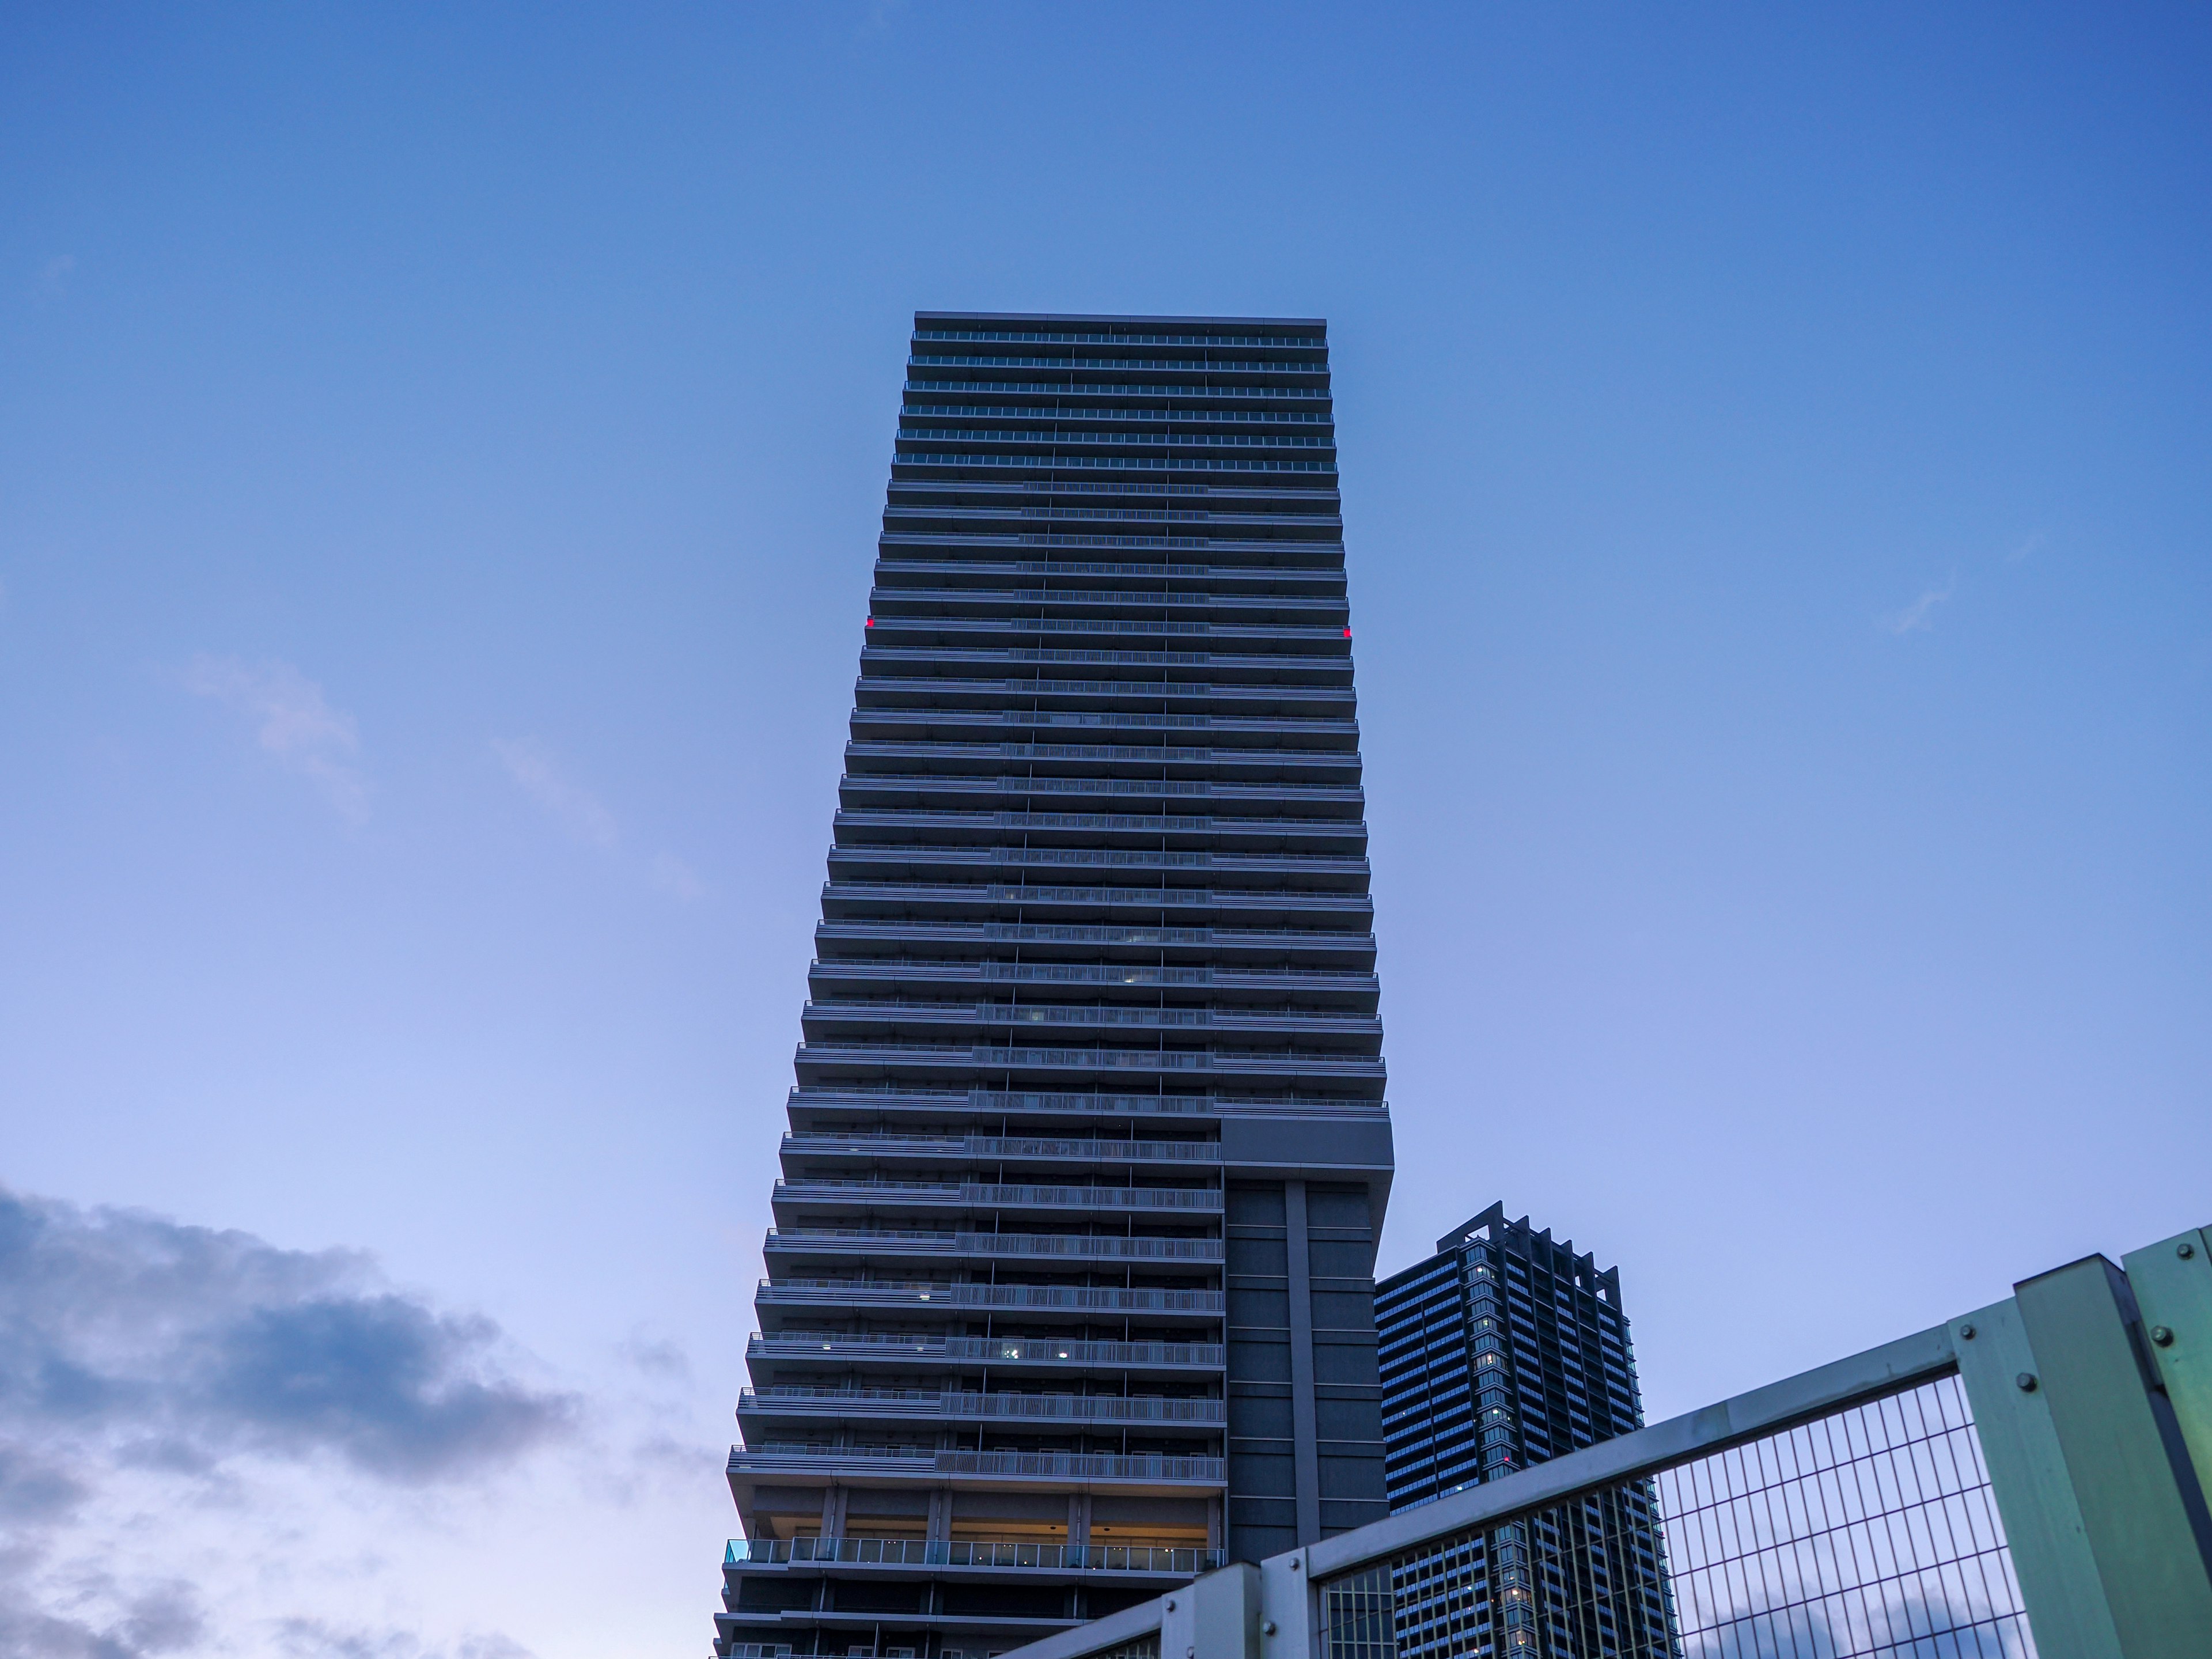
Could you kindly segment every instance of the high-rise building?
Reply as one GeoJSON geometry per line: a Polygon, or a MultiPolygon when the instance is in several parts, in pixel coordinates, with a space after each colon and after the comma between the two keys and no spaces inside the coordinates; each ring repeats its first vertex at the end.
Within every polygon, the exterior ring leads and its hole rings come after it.
{"type": "MultiPolygon", "coordinates": [[[[1435,1255],[1377,1285],[1389,1498],[1393,1513],[1643,1425],[1642,1409],[1617,1268],[1597,1269],[1594,1257],[1506,1215],[1501,1202],[1439,1240],[1435,1255]]],[[[1643,1482],[1455,1540],[1395,1571],[1397,1659],[1442,1659],[1458,1655],[1540,1656],[1542,1659],[1600,1659],[1600,1656],[1671,1656],[1673,1624],[1652,1494],[1643,1482]]]]}
{"type": "Polygon", "coordinates": [[[1147,1597],[1230,1559],[1257,1559],[1386,1515],[1371,1274],[1391,1170],[1326,327],[1320,320],[921,313],[916,317],[806,1006],[730,1481],[746,1536],[729,1547],[716,1651],[980,1658],[1147,1597]]]}

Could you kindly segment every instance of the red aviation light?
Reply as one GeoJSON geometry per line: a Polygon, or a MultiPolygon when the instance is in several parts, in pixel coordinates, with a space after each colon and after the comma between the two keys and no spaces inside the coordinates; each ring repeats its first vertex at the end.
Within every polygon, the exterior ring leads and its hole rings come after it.
{"type": "Polygon", "coordinates": [[[1344,628],[1343,635],[1347,640],[1352,638],[1352,630],[1348,625],[1344,628]]]}
{"type": "Polygon", "coordinates": [[[874,618],[871,616],[865,620],[864,628],[872,629],[874,623],[874,618]]]}

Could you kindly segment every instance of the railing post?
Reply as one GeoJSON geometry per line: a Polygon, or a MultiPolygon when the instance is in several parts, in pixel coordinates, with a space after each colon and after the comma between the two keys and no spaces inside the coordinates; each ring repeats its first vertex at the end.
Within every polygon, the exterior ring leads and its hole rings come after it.
{"type": "Polygon", "coordinates": [[[2164,1388],[2201,1488],[2212,1488],[2212,1228],[2191,1231],[2124,1256],[2124,1266],[2137,1301],[2151,1364],[2164,1388]]]}
{"type": "Polygon", "coordinates": [[[1258,1659],[1261,1618],[1260,1569],[1248,1563],[1237,1563],[1202,1577],[1163,1598],[1159,1659],[1258,1659]]]}
{"type": "Polygon", "coordinates": [[[2095,1256],[2020,1283],[2013,1298],[1955,1322],[1956,1352],[2041,1659],[2202,1659],[2212,1626],[2212,1524],[2172,1409],[2151,1372],[2129,1282],[2108,1261],[2095,1256]]]}
{"type": "Polygon", "coordinates": [[[1260,1616],[1259,1659],[1318,1659],[1320,1635],[1316,1616],[1317,1596],[1309,1581],[1304,1549],[1266,1559],[1260,1567],[1260,1616]]]}

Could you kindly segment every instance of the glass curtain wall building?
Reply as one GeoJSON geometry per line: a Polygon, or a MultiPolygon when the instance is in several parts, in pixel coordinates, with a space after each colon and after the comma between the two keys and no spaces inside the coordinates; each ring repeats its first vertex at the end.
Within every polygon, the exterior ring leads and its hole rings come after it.
{"type": "Polygon", "coordinates": [[[770,1233],[729,1478],[746,1536],[729,1546],[715,1651],[980,1658],[1135,1601],[1231,1559],[1256,1559],[1386,1515],[1372,1272],[1391,1170],[1326,327],[1317,320],[921,313],[915,327],[770,1233]]]}
{"type": "MultiPolygon", "coordinates": [[[[1596,1269],[1594,1257],[1506,1215],[1501,1202],[1438,1241],[1437,1255],[1377,1285],[1389,1500],[1394,1513],[1644,1425],[1617,1268],[1596,1269]]],[[[1460,1655],[1543,1656],[1545,1659],[1601,1659],[1601,1655],[1669,1657],[1676,1653],[1653,1494],[1643,1482],[1439,1547],[1395,1572],[1395,1650],[1400,1659],[1440,1659],[1460,1655]]]]}

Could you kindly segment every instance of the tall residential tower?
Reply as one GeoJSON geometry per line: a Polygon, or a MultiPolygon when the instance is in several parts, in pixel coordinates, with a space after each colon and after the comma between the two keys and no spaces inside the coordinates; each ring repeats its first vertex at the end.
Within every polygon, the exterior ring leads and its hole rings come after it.
{"type": "Polygon", "coordinates": [[[729,1547],[716,1651],[979,1658],[1143,1598],[1229,1559],[1255,1559],[1386,1514],[1372,1272],[1391,1170],[1326,331],[1317,319],[917,314],[769,1236],[730,1480],[746,1536],[729,1547]]]}
{"type": "MultiPolygon", "coordinates": [[[[1389,1502],[1394,1513],[1642,1426],[1642,1411],[1617,1268],[1597,1269],[1593,1256],[1507,1215],[1501,1202],[1437,1241],[1437,1255],[1384,1280],[1377,1288],[1389,1502]]],[[[1513,1659],[1671,1659],[1677,1652],[1654,1504],[1648,1482],[1618,1489],[1447,1544],[1395,1573],[1396,1659],[1454,1659],[1462,1655],[1513,1659]]]]}

